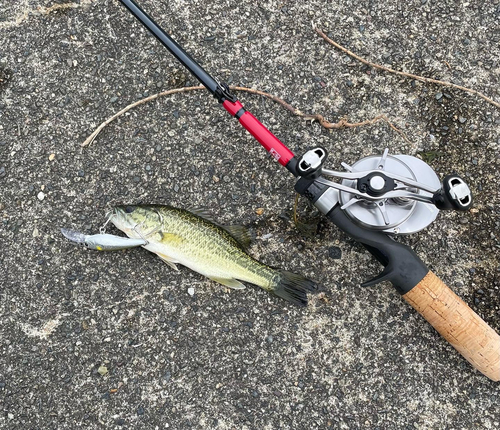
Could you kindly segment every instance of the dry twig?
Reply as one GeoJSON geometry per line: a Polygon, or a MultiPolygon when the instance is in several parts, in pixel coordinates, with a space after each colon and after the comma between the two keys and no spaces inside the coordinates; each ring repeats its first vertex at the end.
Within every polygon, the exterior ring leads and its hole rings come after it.
{"type": "Polygon", "coordinates": [[[275,96],[262,91],[243,87],[234,86],[230,89],[237,91],[242,91],[263,96],[276,102],[295,115],[307,120],[316,121],[322,126],[327,129],[351,128],[374,124],[375,122],[384,121],[395,131],[402,136],[403,139],[408,143],[410,143],[402,131],[400,130],[391,123],[385,115],[379,115],[370,120],[366,120],[361,122],[353,123],[348,122],[346,118],[342,118],[336,123],[332,123],[328,121],[320,114],[305,114],[298,109],[295,108],[281,99],[275,96]]]}
{"type": "Polygon", "coordinates": [[[391,73],[427,83],[432,83],[461,90],[478,96],[498,108],[500,108],[500,104],[483,94],[475,90],[445,81],[438,80],[424,77],[410,73],[398,71],[366,60],[329,38],[323,31],[316,27],[315,30],[323,39],[338,49],[366,65],[378,69],[391,73]]]}
{"type": "Polygon", "coordinates": [[[298,215],[297,215],[299,199],[300,195],[299,193],[295,193],[295,199],[293,209],[293,216],[294,224],[297,225],[299,221],[298,220],[298,215]]]}
{"type": "Polygon", "coordinates": [[[94,0],[82,0],[78,3],[73,2],[67,3],[57,3],[51,6],[45,7],[43,6],[39,6],[33,9],[28,8],[30,2],[26,1],[23,2],[27,5],[21,7],[21,12],[17,17],[13,18],[9,21],[4,21],[0,22],[0,29],[7,29],[18,26],[29,18],[29,17],[44,16],[56,11],[60,11],[62,12],[70,9],[74,9],[91,4],[94,0]]]}
{"type": "Polygon", "coordinates": [[[59,4],[57,3],[49,7],[39,7],[38,10],[40,14],[47,15],[55,11],[63,11],[80,7],[80,5],[76,3],[67,3],[59,4]]]}
{"type": "MultiPolygon", "coordinates": [[[[354,123],[349,123],[346,118],[342,118],[336,123],[332,123],[328,121],[320,114],[305,114],[280,98],[271,94],[259,90],[243,87],[235,86],[231,86],[230,90],[245,92],[260,95],[274,101],[282,106],[293,114],[306,120],[317,121],[323,127],[327,129],[353,128],[373,124],[378,121],[384,121],[407,142],[410,143],[404,133],[392,124],[385,115],[379,115],[372,119],[354,123]]],[[[102,123],[82,144],[83,147],[90,145],[102,130],[110,123],[133,108],[137,106],[158,98],[163,96],[205,89],[202,85],[197,86],[178,88],[164,91],[150,96],[133,103],[127,106],[102,123]]]]}
{"type": "Polygon", "coordinates": [[[159,97],[173,94],[187,92],[197,90],[205,89],[205,87],[200,85],[201,86],[186,87],[178,88],[165,91],[152,95],[140,100],[133,103],[127,106],[109,118],[100,125],[81,145],[83,147],[90,145],[95,139],[102,130],[110,123],[133,108],[140,105],[155,99],[159,97]]]}

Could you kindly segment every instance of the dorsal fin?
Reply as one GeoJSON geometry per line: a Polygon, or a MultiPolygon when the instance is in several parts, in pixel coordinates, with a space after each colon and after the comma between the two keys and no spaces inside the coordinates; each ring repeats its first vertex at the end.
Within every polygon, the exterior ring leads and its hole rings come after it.
{"type": "Polygon", "coordinates": [[[189,206],[187,209],[190,212],[214,224],[218,226],[221,226],[215,220],[206,208],[189,206]]]}
{"type": "Polygon", "coordinates": [[[245,249],[249,247],[255,238],[254,234],[251,230],[244,226],[238,225],[233,225],[229,226],[220,226],[225,230],[245,249]]]}
{"type": "Polygon", "coordinates": [[[240,225],[230,225],[228,226],[222,225],[214,220],[209,212],[205,208],[195,207],[189,207],[188,211],[222,228],[226,231],[244,248],[248,248],[255,238],[255,234],[248,228],[244,226],[240,225]]]}

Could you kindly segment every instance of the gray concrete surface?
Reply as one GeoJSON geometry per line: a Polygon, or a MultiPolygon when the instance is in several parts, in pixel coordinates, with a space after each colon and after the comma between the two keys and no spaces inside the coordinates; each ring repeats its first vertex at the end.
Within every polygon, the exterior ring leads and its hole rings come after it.
{"type": "MultiPolygon", "coordinates": [[[[331,226],[323,225],[315,238],[300,234],[289,217],[294,197],[292,181],[205,92],[174,96],[144,105],[107,127],[92,147],[82,150],[79,144],[105,119],[131,102],[164,89],[196,83],[166,51],[115,1],[80,1],[69,9],[43,13],[57,2],[45,0],[0,0],[0,427],[7,429],[133,428],[208,429],[322,429],[326,428],[433,429],[500,428],[499,386],[478,374],[386,284],[362,290],[359,283],[381,270],[364,250],[331,226]],[[307,309],[297,309],[254,288],[229,292],[184,268],[174,274],[164,263],[142,249],[102,254],[73,247],[58,232],[64,226],[95,233],[112,204],[138,202],[204,206],[225,223],[242,223],[255,226],[259,238],[250,252],[262,261],[314,277],[330,289],[328,300],[314,300],[307,309]],[[340,247],[341,259],[329,258],[330,247],[340,247]]],[[[389,147],[391,152],[423,156],[441,176],[454,170],[464,175],[475,193],[475,212],[441,214],[430,228],[404,241],[413,245],[423,260],[496,330],[500,330],[499,261],[500,213],[498,183],[500,135],[500,110],[471,95],[414,82],[366,68],[326,44],[312,31],[311,21],[318,23],[337,41],[376,62],[473,87],[500,101],[500,4],[498,0],[464,2],[424,0],[374,2],[346,0],[282,1],[217,0],[213,2],[144,0],[140,3],[211,72],[233,83],[272,92],[306,112],[320,112],[332,121],[346,115],[352,120],[363,120],[383,112],[408,135],[411,146],[383,124],[329,133],[292,116],[277,105],[256,96],[239,95],[245,105],[297,153],[316,143],[331,150],[330,165],[336,167],[389,147]]],[[[304,201],[301,215],[310,216],[304,201]]]]}

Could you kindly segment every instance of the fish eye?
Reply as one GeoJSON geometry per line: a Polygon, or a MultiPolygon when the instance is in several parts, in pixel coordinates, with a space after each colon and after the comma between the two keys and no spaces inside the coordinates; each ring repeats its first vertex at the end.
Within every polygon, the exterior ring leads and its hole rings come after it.
{"type": "Polygon", "coordinates": [[[132,213],[134,211],[134,207],[130,206],[126,206],[125,211],[127,213],[132,213]]]}
{"type": "Polygon", "coordinates": [[[90,245],[86,242],[84,242],[83,245],[88,248],[89,246],[90,245]]]}

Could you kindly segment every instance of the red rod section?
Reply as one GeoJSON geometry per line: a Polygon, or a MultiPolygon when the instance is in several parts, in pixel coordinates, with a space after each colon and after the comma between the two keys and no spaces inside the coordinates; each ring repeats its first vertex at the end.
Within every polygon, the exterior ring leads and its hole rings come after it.
{"type": "Polygon", "coordinates": [[[223,106],[232,116],[236,116],[241,124],[281,165],[286,166],[290,160],[294,157],[293,153],[252,114],[244,109],[241,103],[237,101],[234,103],[228,100],[224,100],[223,106]]]}

